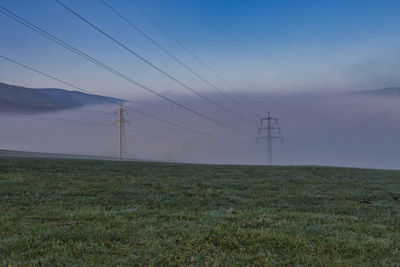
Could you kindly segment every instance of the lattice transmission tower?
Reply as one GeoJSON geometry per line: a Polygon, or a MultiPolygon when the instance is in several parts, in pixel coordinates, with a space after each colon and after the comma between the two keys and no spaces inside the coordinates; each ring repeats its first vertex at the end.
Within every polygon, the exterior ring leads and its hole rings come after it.
{"type": "Polygon", "coordinates": [[[278,118],[274,117],[271,116],[270,112],[268,112],[268,116],[265,118],[261,118],[260,122],[262,126],[265,121],[267,121],[267,126],[265,127],[260,127],[258,130],[258,134],[260,135],[262,130],[266,130],[268,135],[264,136],[256,137],[256,142],[257,144],[259,139],[267,139],[267,165],[272,165],[272,139],[280,139],[282,143],[283,141],[283,137],[279,136],[274,136],[272,132],[277,131],[280,136],[282,130],[278,127],[272,125],[277,125],[278,123],[278,118]]]}
{"type": "Polygon", "coordinates": [[[113,123],[114,125],[118,125],[119,123],[119,132],[120,130],[119,139],[119,156],[120,160],[126,160],[127,158],[126,136],[125,133],[125,124],[130,124],[130,121],[129,121],[124,118],[124,114],[129,112],[126,108],[124,108],[122,103],[121,103],[119,108],[114,111],[115,114],[119,114],[119,120],[114,121],[113,123]]]}

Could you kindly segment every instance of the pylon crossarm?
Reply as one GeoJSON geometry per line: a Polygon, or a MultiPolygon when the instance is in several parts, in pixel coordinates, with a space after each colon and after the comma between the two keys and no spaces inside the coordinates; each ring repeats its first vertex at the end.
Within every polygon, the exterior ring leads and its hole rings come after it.
{"type": "Polygon", "coordinates": [[[258,134],[262,133],[261,132],[261,130],[266,130],[269,128],[267,127],[260,127],[262,128],[258,128],[258,134]]]}
{"type": "Polygon", "coordinates": [[[277,130],[280,135],[281,133],[281,128],[279,127],[271,127],[271,130],[277,130]]]}
{"type": "Polygon", "coordinates": [[[271,138],[276,139],[280,139],[283,144],[284,137],[283,139],[283,137],[271,136],[271,138]]]}
{"type": "Polygon", "coordinates": [[[263,139],[268,139],[268,137],[266,136],[262,137],[256,137],[255,139],[256,145],[258,142],[258,140],[263,139]]]}

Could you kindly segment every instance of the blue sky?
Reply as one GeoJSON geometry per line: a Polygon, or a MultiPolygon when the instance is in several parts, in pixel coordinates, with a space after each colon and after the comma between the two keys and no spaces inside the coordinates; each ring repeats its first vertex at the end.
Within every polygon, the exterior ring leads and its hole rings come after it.
{"type": "MultiPolygon", "coordinates": [[[[400,28],[400,1],[331,1],[191,0],[134,0],[137,4],[157,20],[186,46],[239,89],[268,92],[298,92],[312,90],[351,90],[374,89],[400,85],[400,37],[398,33],[400,28]]],[[[69,43],[118,70],[160,92],[185,93],[184,89],[161,75],[83,23],[52,0],[0,0],[0,4],[69,43]]],[[[141,89],[121,80],[0,14],[1,54],[100,94],[127,97],[150,96],[141,89]]],[[[75,0],[63,0],[63,2],[149,60],[198,90],[211,90],[207,85],[187,71],[142,37],[102,4],[100,0],[79,1],[75,0]]],[[[153,24],[127,0],[111,1],[114,7],[175,55],[222,89],[232,90],[210,73],[153,24]]],[[[6,82],[11,80],[38,87],[67,87],[0,60],[0,79],[6,82]]]]}

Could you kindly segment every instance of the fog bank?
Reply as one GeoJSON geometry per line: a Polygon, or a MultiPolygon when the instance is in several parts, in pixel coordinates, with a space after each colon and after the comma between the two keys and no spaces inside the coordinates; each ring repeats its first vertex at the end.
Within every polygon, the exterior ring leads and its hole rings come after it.
{"type": "MultiPolygon", "coordinates": [[[[356,167],[400,169],[400,98],[370,97],[347,95],[309,93],[303,94],[233,96],[245,106],[258,113],[264,114],[268,111],[279,118],[279,125],[285,138],[285,143],[274,142],[273,146],[274,164],[285,165],[322,165],[356,167]]],[[[173,121],[191,128],[247,143],[237,143],[186,131],[151,119],[131,111],[126,117],[133,123],[126,127],[128,158],[138,159],[221,164],[266,164],[266,142],[255,144],[254,139],[231,131],[181,110],[177,107],[163,101],[138,100],[127,104],[133,107],[167,120],[173,121]]],[[[113,105],[103,105],[46,114],[36,114],[32,117],[19,114],[0,114],[3,129],[0,133],[0,149],[93,155],[98,156],[118,156],[118,128],[111,123],[118,117],[112,111],[117,107],[113,105]]],[[[217,95],[210,94],[209,96],[237,114],[241,114],[239,119],[197,98],[172,96],[194,109],[237,128],[247,133],[257,134],[257,128],[242,121],[247,120],[252,124],[259,124],[259,118],[247,112],[242,108],[217,95]]]]}

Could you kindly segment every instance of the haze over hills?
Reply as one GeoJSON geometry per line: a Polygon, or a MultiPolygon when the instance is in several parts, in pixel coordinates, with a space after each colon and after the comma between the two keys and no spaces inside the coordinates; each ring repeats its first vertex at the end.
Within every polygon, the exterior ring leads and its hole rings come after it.
{"type": "MultiPolygon", "coordinates": [[[[70,109],[82,107],[88,105],[96,105],[109,104],[113,102],[125,102],[125,100],[111,97],[88,94],[78,91],[72,91],[56,88],[31,88],[0,82],[0,112],[14,111],[36,113],[70,109]]],[[[349,93],[349,95],[354,95],[376,97],[380,96],[395,97],[400,97],[400,87],[389,87],[384,89],[372,90],[367,90],[349,93]]]]}
{"type": "Polygon", "coordinates": [[[62,89],[52,88],[46,88],[40,89],[30,88],[2,83],[0,83],[0,111],[6,112],[9,111],[18,111],[36,113],[61,110],[76,108],[82,107],[88,105],[110,104],[112,102],[122,102],[125,100],[110,97],[88,94],[77,91],[70,91],[62,89]]]}

